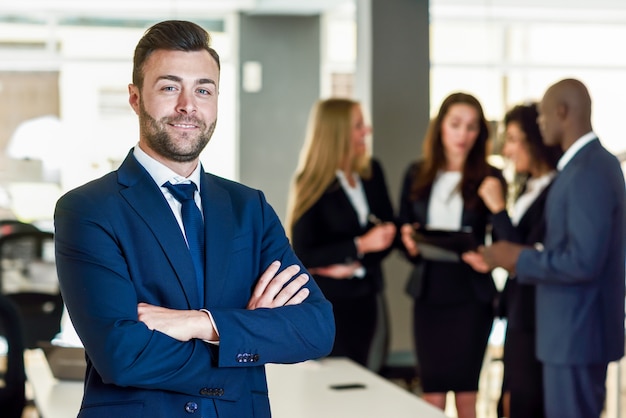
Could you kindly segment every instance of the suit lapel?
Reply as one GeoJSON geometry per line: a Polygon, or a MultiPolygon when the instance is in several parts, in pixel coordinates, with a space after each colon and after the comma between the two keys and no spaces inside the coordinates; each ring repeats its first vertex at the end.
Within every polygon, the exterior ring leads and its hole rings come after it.
{"type": "Polygon", "coordinates": [[[220,299],[226,279],[229,266],[235,227],[234,223],[232,202],[228,193],[218,185],[214,178],[209,173],[203,173],[201,181],[201,194],[205,227],[205,299],[207,307],[217,303],[220,299]]]}
{"type": "MultiPolygon", "coordinates": [[[[131,152],[118,170],[118,181],[127,187],[121,190],[121,195],[144,221],[151,230],[155,239],[177,274],[179,284],[183,289],[190,307],[197,307],[197,287],[192,259],[179,226],[159,188],[147,172],[134,158],[131,152]]],[[[150,243],[146,242],[146,248],[150,251],[150,243]]]]}

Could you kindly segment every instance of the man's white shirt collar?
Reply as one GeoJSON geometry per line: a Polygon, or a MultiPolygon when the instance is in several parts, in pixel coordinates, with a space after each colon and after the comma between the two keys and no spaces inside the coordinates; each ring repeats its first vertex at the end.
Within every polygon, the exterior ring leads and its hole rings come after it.
{"type": "Polygon", "coordinates": [[[176,184],[190,181],[196,184],[198,192],[200,191],[201,164],[200,162],[189,177],[180,176],[169,168],[145,153],[138,144],[134,148],[133,155],[141,165],[145,168],[156,183],[160,187],[169,180],[172,184],[176,184]]]}
{"type": "Polygon", "coordinates": [[[587,144],[598,137],[593,131],[591,131],[578,139],[567,149],[557,163],[557,167],[558,171],[562,171],[569,162],[578,152],[582,148],[587,144]]]}

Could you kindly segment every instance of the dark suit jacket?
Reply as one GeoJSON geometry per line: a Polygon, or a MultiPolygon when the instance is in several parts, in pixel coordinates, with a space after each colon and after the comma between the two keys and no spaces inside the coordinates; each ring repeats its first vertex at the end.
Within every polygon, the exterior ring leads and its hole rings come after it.
{"type": "MultiPolygon", "coordinates": [[[[516,226],[513,225],[507,211],[502,211],[494,215],[492,220],[493,230],[497,232],[498,238],[504,240],[532,246],[537,243],[543,243],[545,234],[544,207],[550,185],[548,185],[528,208],[516,226]]],[[[516,279],[508,279],[500,298],[501,308],[498,312],[507,317],[507,329],[514,329],[533,333],[535,329],[535,285],[521,284],[516,279]]]]}
{"type": "Polygon", "coordinates": [[[183,343],[159,332],[149,330],[137,317],[137,302],[185,310],[198,308],[193,264],[180,229],[172,212],[158,186],[132,155],[132,151],[118,170],[68,193],[58,201],[55,214],[57,265],[61,289],[73,323],[86,348],[88,366],[80,417],[187,417],[191,411],[210,416],[229,417],[270,417],[264,364],[297,362],[326,355],[333,345],[334,325],[330,304],[312,280],[307,284],[311,294],[302,304],[272,309],[245,310],[258,277],[273,260],[280,260],[283,266],[300,263],[292,251],[278,218],[260,192],[207,173],[201,179],[206,249],[205,300],[220,333],[219,347],[196,339],[183,343]]]}
{"type": "MultiPolygon", "coordinates": [[[[464,263],[444,263],[425,260],[420,256],[410,258],[407,254],[407,259],[415,265],[406,290],[415,298],[421,298],[425,287],[425,283],[430,277],[429,273],[434,266],[440,271],[456,275],[460,273],[468,278],[474,293],[473,297],[482,302],[491,303],[495,301],[497,291],[494,283],[489,275],[476,272],[464,263]]],[[[430,194],[414,201],[410,198],[412,182],[419,170],[419,163],[413,163],[407,168],[402,187],[399,215],[399,221],[401,225],[407,223],[412,224],[416,222],[423,226],[427,224],[427,217],[430,194]]],[[[490,213],[481,200],[475,208],[463,207],[461,227],[471,227],[476,243],[484,243],[487,226],[490,222],[490,213]]],[[[504,180],[499,170],[492,168],[490,175],[499,178],[504,186],[504,180]]]]}
{"type": "Polygon", "coordinates": [[[564,168],[553,182],[546,203],[546,233],[543,251],[523,250],[516,265],[517,276],[520,283],[532,283],[537,285],[537,355],[541,362],[564,365],[604,364],[622,358],[624,351],[625,216],[625,194],[624,177],[616,157],[603,148],[597,139],[583,147],[564,168]]]}
{"type": "MultiPolygon", "coordinates": [[[[364,234],[374,226],[370,223],[364,227],[360,226],[356,212],[339,182],[335,180],[318,200],[294,225],[292,235],[292,242],[294,250],[306,266],[310,268],[340,263],[349,263],[358,259],[354,238],[364,234]]],[[[382,290],[383,286],[383,276],[381,266],[382,259],[389,254],[390,249],[380,252],[366,254],[360,261],[365,268],[367,273],[363,279],[339,280],[319,276],[315,277],[326,296],[333,300],[360,296],[382,290]]],[[[388,193],[383,172],[379,163],[372,160],[372,179],[362,180],[364,190],[371,213],[383,221],[393,221],[393,210],[388,193]]]]}

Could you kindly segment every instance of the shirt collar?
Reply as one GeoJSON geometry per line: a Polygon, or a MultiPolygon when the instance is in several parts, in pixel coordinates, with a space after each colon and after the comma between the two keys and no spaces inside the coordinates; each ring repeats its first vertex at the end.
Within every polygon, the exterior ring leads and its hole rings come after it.
{"type": "Polygon", "coordinates": [[[160,187],[169,180],[172,184],[176,184],[190,181],[196,185],[198,192],[200,191],[200,180],[202,169],[200,162],[189,177],[180,176],[168,167],[156,160],[143,151],[138,144],[134,148],[133,155],[137,160],[148,172],[158,186],[160,187]]]}
{"type": "Polygon", "coordinates": [[[578,139],[567,149],[559,160],[557,164],[557,170],[562,171],[572,158],[587,144],[598,137],[596,135],[592,130],[578,139]]]}
{"type": "Polygon", "coordinates": [[[533,177],[529,178],[527,182],[527,190],[543,190],[552,180],[556,176],[556,171],[551,171],[537,178],[533,177]]]}

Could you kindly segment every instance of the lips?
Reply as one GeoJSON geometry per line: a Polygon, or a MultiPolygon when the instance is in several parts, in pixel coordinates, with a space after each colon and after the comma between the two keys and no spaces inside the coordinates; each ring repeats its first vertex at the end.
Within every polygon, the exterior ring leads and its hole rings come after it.
{"type": "Polygon", "coordinates": [[[189,129],[197,128],[197,125],[189,124],[172,123],[170,125],[178,128],[189,129]]]}
{"type": "Polygon", "coordinates": [[[184,129],[193,129],[200,128],[204,125],[200,121],[194,118],[190,119],[177,118],[171,119],[166,120],[167,124],[175,128],[184,129]]]}

